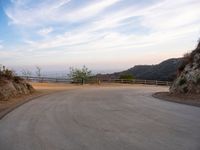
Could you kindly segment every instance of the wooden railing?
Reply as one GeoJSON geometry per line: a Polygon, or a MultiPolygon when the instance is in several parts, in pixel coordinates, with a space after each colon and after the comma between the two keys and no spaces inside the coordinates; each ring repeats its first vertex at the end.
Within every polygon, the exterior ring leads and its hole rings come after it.
{"type": "Polygon", "coordinates": [[[154,85],[162,85],[169,86],[173,83],[172,82],[166,81],[150,80],[145,80],[135,79],[131,80],[119,79],[112,79],[108,80],[100,80],[100,82],[107,83],[117,83],[132,84],[139,84],[154,85]]]}
{"type": "Polygon", "coordinates": [[[19,76],[22,78],[28,81],[37,82],[54,82],[67,83],[71,83],[73,80],[65,78],[59,78],[45,77],[39,77],[25,76],[19,76]]]}
{"type": "Polygon", "coordinates": [[[87,80],[83,82],[83,80],[77,81],[73,81],[73,79],[61,78],[42,77],[37,77],[23,76],[19,76],[25,79],[26,80],[34,82],[50,82],[67,83],[83,83],[81,82],[86,83],[93,84],[110,83],[115,83],[132,84],[139,84],[154,85],[158,85],[169,86],[173,83],[172,82],[166,81],[150,80],[143,80],[135,79],[131,80],[119,79],[100,79],[102,80],[97,79],[93,79],[87,80]]]}

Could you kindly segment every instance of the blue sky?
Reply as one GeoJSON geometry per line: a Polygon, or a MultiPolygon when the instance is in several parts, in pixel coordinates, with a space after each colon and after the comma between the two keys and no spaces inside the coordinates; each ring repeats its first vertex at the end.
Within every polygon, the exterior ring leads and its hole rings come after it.
{"type": "Polygon", "coordinates": [[[174,1],[170,0],[0,0],[0,63],[8,66],[17,70],[24,68],[32,68],[37,65],[41,66],[45,71],[54,71],[73,66],[81,66],[84,64],[93,70],[98,72],[115,71],[122,70],[133,66],[137,64],[151,64],[158,63],[163,60],[169,58],[182,56],[184,53],[194,49],[200,34],[200,0],[178,0],[174,1]]]}

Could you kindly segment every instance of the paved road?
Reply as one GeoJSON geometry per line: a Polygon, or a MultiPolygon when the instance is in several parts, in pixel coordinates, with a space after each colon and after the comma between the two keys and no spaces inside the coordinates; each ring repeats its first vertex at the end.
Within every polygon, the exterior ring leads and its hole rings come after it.
{"type": "Polygon", "coordinates": [[[0,150],[200,150],[200,108],[158,100],[151,97],[151,93],[163,89],[156,87],[146,87],[141,86],[137,87],[127,87],[121,88],[117,87],[109,88],[88,88],[57,93],[42,97],[25,104],[10,113],[0,121],[0,150]]]}

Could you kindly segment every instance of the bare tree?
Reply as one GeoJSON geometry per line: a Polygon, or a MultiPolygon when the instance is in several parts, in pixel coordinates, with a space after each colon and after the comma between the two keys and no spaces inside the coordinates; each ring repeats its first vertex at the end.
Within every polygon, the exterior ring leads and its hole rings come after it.
{"type": "Polygon", "coordinates": [[[37,76],[37,77],[41,77],[41,67],[37,66],[36,67],[36,72],[35,72],[37,76]]]}
{"type": "Polygon", "coordinates": [[[23,69],[21,72],[23,76],[28,77],[30,77],[32,74],[32,72],[26,69],[23,69]]]}

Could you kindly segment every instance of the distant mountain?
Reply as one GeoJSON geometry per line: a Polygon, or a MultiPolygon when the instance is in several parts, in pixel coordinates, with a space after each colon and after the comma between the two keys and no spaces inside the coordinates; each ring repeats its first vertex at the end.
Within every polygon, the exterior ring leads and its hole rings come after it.
{"type": "Polygon", "coordinates": [[[159,64],[153,65],[137,65],[127,70],[121,72],[117,72],[112,74],[106,74],[102,75],[102,74],[97,75],[98,78],[105,79],[116,79],[120,77],[120,75],[127,74],[133,75],[136,79],[156,80],[167,81],[171,81],[175,79],[176,77],[177,72],[178,68],[181,64],[183,60],[182,58],[174,58],[163,61],[159,64]]]}

